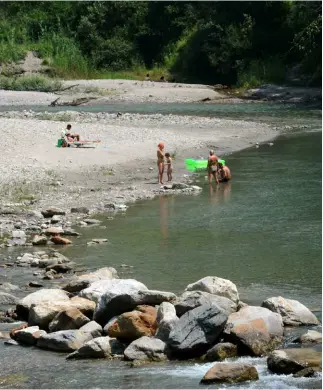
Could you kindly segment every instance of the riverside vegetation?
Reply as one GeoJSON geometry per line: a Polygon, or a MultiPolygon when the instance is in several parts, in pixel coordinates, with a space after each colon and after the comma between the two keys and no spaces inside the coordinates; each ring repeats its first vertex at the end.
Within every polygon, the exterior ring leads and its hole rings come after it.
{"type": "MultiPolygon", "coordinates": [[[[281,83],[287,80],[309,85],[321,85],[321,2],[266,1],[262,2],[156,2],[41,2],[1,2],[0,7],[0,61],[3,73],[10,77],[10,64],[19,62],[31,49],[41,58],[48,74],[63,78],[98,78],[143,79],[148,71],[151,78],[157,80],[163,75],[168,79],[182,82],[235,85],[249,87],[269,82],[281,83]]],[[[18,89],[17,83],[1,81],[1,88],[18,89]]]]}

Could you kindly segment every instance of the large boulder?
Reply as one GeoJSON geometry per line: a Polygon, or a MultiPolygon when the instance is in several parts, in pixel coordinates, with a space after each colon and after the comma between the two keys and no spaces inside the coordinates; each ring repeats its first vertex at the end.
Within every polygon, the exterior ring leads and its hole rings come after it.
{"type": "Polygon", "coordinates": [[[161,339],[159,340],[167,341],[169,337],[170,332],[173,330],[177,323],[179,319],[176,314],[176,311],[174,305],[169,302],[163,302],[159,307],[157,313],[157,320],[158,328],[156,334],[156,338],[161,339]]]}
{"type": "Polygon", "coordinates": [[[19,316],[27,320],[28,318],[29,311],[32,305],[39,304],[43,302],[50,302],[54,303],[58,301],[69,301],[69,297],[66,292],[60,289],[42,289],[27,295],[24,299],[20,300],[16,307],[16,311],[19,316]]]}
{"type": "Polygon", "coordinates": [[[90,319],[83,314],[76,308],[71,308],[66,310],[59,312],[53,319],[49,325],[49,331],[52,332],[60,331],[61,330],[78,329],[90,321],[90,319]]]}
{"type": "Polygon", "coordinates": [[[222,296],[215,295],[211,293],[203,291],[186,291],[174,304],[176,311],[177,315],[180,317],[188,311],[200,306],[207,304],[214,304],[221,308],[224,312],[228,315],[236,311],[237,311],[237,304],[230,299],[222,296]]]}
{"type": "Polygon", "coordinates": [[[305,334],[301,335],[297,341],[298,341],[303,344],[322,344],[322,333],[319,332],[314,330],[308,330],[305,334]]]}
{"type": "Polygon", "coordinates": [[[74,297],[68,301],[46,302],[42,302],[39,304],[32,305],[29,312],[28,323],[31,325],[37,325],[42,328],[47,329],[50,323],[59,312],[65,311],[74,308],[78,309],[80,312],[89,318],[92,318],[94,309],[95,307],[95,303],[91,301],[84,298],[74,297]]]}
{"type": "Polygon", "coordinates": [[[239,296],[236,285],[232,282],[230,280],[224,279],[217,277],[207,276],[193,283],[188,285],[185,291],[203,291],[212,294],[228,298],[235,303],[239,303],[239,296]]]}
{"type": "Polygon", "coordinates": [[[181,317],[174,328],[170,333],[168,342],[173,354],[179,357],[196,357],[200,356],[208,350],[216,341],[223,330],[228,318],[226,314],[217,306],[208,304],[209,305],[203,305],[187,312],[181,317]]]}
{"type": "Polygon", "coordinates": [[[266,354],[274,349],[282,341],[283,335],[283,322],[280,314],[274,313],[267,309],[262,307],[248,306],[243,308],[238,312],[230,314],[224,332],[228,339],[239,346],[240,352],[258,356],[266,355],[266,354]]]}
{"type": "Polygon", "coordinates": [[[101,336],[103,332],[101,325],[100,325],[94,321],[91,321],[86,324],[82,326],[79,330],[85,333],[89,333],[91,334],[93,338],[97,338],[101,336]]]}
{"type": "Polygon", "coordinates": [[[39,338],[41,336],[46,334],[46,331],[42,330],[40,330],[38,326],[31,326],[33,327],[28,327],[21,330],[15,332],[15,339],[19,342],[23,344],[34,345],[36,345],[39,338]]]}
{"type": "Polygon", "coordinates": [[[76,351],[68,355],[66,359],[76,359],[97,358],[111,358],[116,355],[122,355],[125,348],[123,344],[116,339],[106,336],[104,337],[98,337],[85,343],[83,346],[76,351]]]}
{"type": "Polygon", "coordinates": [[[98,322],[103,324],[108,322],[113,317],[132,310],[139,305],[158,305],[164,302],[174,301],[176,298],[175,294],[168,292],[153,290],[132,290],[113,296],[109,290],[99,301],[94,314],[94,319],[98,322]]]}
{"type": "Polygon", "coordinates": [[[166,344],[161,340],[156,338],[144,336],[134,341],[125,349],[124,354],[125,359],[130,360],[158,361],[166,360],[167,358],[165,351],[166,351],[166,344]]]}
{"type": "Polygon", "coordinates": [[[143,336],[154,336],[156,332],[157,326],[156,318],[157,316],[157,312],[155,308],[150,306],[143,305],[137,307],[136,310],[122,314],[112,323],[108,329],[108,336],[113,337],[120,339],[120,340],[131,341],[135,340],[143,336]]]}
{"type": "Polygon", "coordinates": [[[95,282],[101,280],[114,279],[118,278],[117,272],[114,268],[110,267],[105,267],[95,271],[91,273],[75,276],[63,289],[66,291],[73,293],[77,293],[85,289],[95,282]]]}
{"type": "Polygon", "coordinates": [[[226,359],[229,358],[238,356],[237,346],[231,343],[227,342],[223,343],[219,343],[217,344],[207,351],[205,358],[206,361],[211,361],[209,362],[217,361],[221,361],[226,359]]]}
{"type": "Polygon", "coordinates": [[[284,324],[289,326],[310,325],[315,325],[319,324],[319,322],[315,315],[305,306],[296,300],[286,299],[280,296],[278,297],[273,297],[266,300],[262,303],[262,306],[276,313],[278,313],[282,316],[284,324]]]}
{"type": "Polygon", "coordinates": [[[284,375],[294,374],[306,368],[311,367],[316,368],[314,367],[321,368],[322,366],[322,354],[314,349],[310,348],[293,348],[289,349],[276,350],[274,351],[267,357],[267,365],[270,371],[277,374],[286,374],[284,375]]]}
{"type": "Polygon", "coordinates": [[[89,287],[83,290],[79,294],[79,296],[89,299],[99,304],[97,310],[101,311],[112,298],[116,296],[128,293],[132,293],[136,292],[140,290],[149,290],[144,284],[133,279],[105,279],[103,280],[99,280],[91,283],[89,287]]]}
{"type": "Polygon", "coordinates": [[[56,351],[65,352],[69,352],[74,351],[80,348],[88,341],[92,339],[91,333],[85,333],[79,330],[66,330],[64,331],[60,331],[40,336],[37,343],[37,347],[56,351]]]}
{"type": "Polygon", "coordinates": [[[217,363],[209,369],[202,379],[200,383],[235,383],[247,381],[252,380],[258,380],[259,378],[258,373],[255,367],[250,364],[244,363],[217,363]]]}

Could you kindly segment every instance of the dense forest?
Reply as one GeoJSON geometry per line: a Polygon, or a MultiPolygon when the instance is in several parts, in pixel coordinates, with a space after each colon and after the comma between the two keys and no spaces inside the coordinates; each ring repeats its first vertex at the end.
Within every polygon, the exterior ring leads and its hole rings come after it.
{"type": "Polygon", "coordinates": [[[304,85],[321,85],[321,21],[322,2],[277,1],[195,2],[122,1],[36,2],[0,2],[0,63],[9,63],[23,58],[27,50],[36,50],[44,62],[52,67],[54,75],[62,77],[98,77],[123,71],[143,74],[147,71],[163,74],[180,82],[218,83],[230,85],[247,86],[268,82],[282,83],[294,79],[304,85]]]}

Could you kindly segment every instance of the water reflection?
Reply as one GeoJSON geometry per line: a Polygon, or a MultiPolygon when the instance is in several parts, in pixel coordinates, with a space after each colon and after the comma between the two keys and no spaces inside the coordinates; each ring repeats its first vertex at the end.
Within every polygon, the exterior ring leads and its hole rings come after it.
{"type": "Polygon", "coordinates": [[[214,185],[213,184],[209,184],[209,190],[210,202],[218,205],[219,204],[226,203],[230,200],[231,194],[231,182],[225,182],[227,183],[222,183],[214,185]]]}

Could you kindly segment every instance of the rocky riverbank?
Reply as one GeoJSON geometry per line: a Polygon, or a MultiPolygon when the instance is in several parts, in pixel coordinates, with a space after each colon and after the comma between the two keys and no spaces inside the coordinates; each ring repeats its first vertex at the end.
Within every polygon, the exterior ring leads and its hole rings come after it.
{"type": "Polygon", "coordinates": [[[275,374],[292,374],[296,377],[316,376],[321,370],[321,359],[320,346],[322,339],[320,323],[313,313],[298,301],[273,296],[258,306],[250,306],[240,300],[237,286],[229,280],[209,276],[188,285],[183,293],[177,297],[173,292],[152,290],[139,281],[132,279],[120,279],[116,270],[110,266],[85,274],[75,273],[75,263],[55,251],[50,250],[31,254],[27,253],[13,261],[12,267],[23,265],[39,271],[39,278],[54,269],[58,278],[53,278],[46,289],[34,284],[33,289],[39,289],[19,299],[14,295],[19,287],[6,284],[0,285],[0,299],[11,299],[11,308],[3,315],[2,320],[21,320],[20,326],[0,333],[6,347],[17,345],[30,346],[66,354],[66,360],[81,359],[123,359],[133,366],[156,362],[193,359],[197,361],[216,362],[201,378],[201,383],[232,383],[259,379],[259,374],[253,363],[233,362],[229,359],[244,356],[267,356],[268,369],[275,374]]]}

